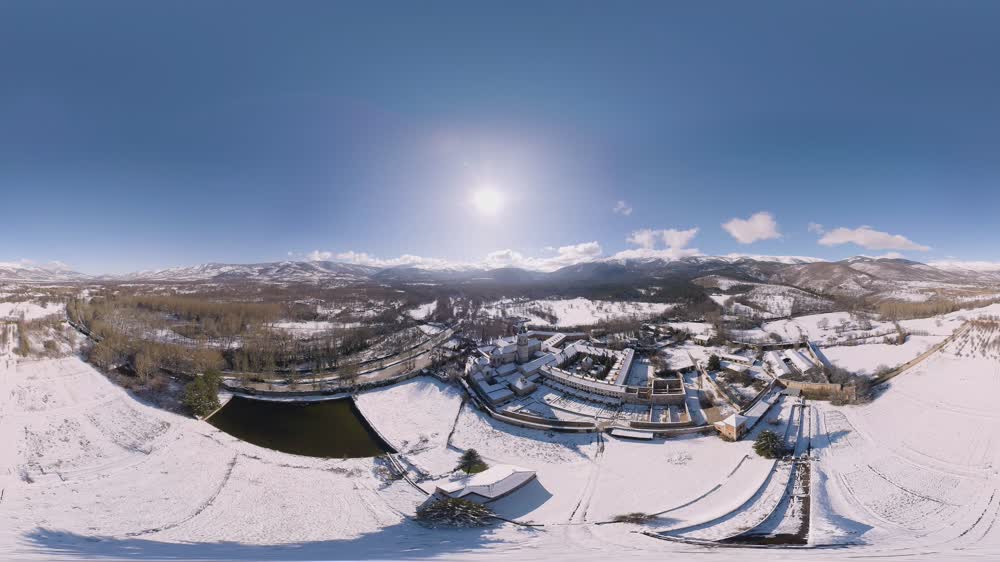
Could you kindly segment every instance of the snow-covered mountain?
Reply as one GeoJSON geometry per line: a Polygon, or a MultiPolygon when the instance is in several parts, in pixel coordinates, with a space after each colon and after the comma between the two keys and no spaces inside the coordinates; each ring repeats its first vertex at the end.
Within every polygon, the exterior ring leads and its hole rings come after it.
{"type": "Polygon", "coordinates": [[[141,271],[121,276],[120,279],[139,281],[182,282],[201,281],[254,281],[280,283],[303,282],[357,282],[369,279],[379,268],[361,265],[327,261],[282,261],[268,263],[246,264],[232,264],[210,263],[193,266],[141,271]]]}
{"type": "Polygon", "coordinates": [[[1000,282],[1000,262],[972,261],[939,261],[931,262],[929,265],[938,269],[960,275],[967,278],[977,278],[996,281],[1000,282]]]}
{"type": "Polygon", "coordinates": [[[762,283],[785,285],[824,295],[861,296],[884,294],[914,287],[918,290],[975,285],[1000,285],[1000,264],[969,264],[965,261],[928,264],[902,259],[859,257],[833,262],[804,257],[730,254],[726,256],[701,256],[677,258],[616,259],[608,258],[580,263],[547,272],[510,267],[497,268],[475,267],[428,268],[409,265],[384,267],[329,261],[285,261],[250,264],[232,264],[214,263],[135,272],[126,275],[94,277],[78,273],[61,264],[37,265],[21,263],[0,263],[0,280],[34,282],[124,281],[169,283],[176,282],[210,282],[311,283],[333,285],[364,284],[487,284],[501,286],[546,286],[557,287],[620,286],[637,287],[687,281],[709,276],[762,283]]]}
{"type": "Polygon", "coordinates": [[[87,275],[74,271],[64,264],[57,262],[41,265],[37,265],[20,262],[0,262],[0,281],[42,282],[49,281],[80,281],[88,279],[87,275]]]}
{"type": "Polygon", "coordinates": [[[821,262],[789,266],[776,273],[773,281],[824,294],[847,296],[860,296],[890,292],[913,287],[927,289],[989,284],[994,284],[1000,280],[1000,276],[995,276],[981,272],[957,269],[947,269],[905,259],[877,258],[859,256],[836,262],[821,262]]]}

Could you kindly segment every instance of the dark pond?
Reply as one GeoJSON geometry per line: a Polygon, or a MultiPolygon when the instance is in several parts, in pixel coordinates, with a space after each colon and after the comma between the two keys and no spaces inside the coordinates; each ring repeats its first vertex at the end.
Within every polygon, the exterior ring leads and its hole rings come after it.
{"type": "Polygon", "coordinates": [[[304,402],[283,402],[252,399],[234,396],[225,406],[207,420],[212,425],[242,440],[264,447],[294,454],[317,457],[349,458],[370,457],[395,451],[375,433],[350,399],[342,399],[304,402]]]}

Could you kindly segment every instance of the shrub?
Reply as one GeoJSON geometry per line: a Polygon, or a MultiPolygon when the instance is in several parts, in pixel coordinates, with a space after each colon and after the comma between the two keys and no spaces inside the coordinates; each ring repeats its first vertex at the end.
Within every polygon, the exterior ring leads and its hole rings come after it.
{"type": "Polygon", "coordinates": [[[488,466],[475,449],[468,449],[463,453],[455,470],[461,470],[469,474],[473,474],[481,472],[487,469],[488,466]]]}
{"type": "Polygon", "coordinates": [[[18,322],[17,335],[18,333],[18,344],[14,351],[17,354],[21,356],[28,356],[31,352],[30,340],[28,336],[27,329],[24,322],[18,322]]]}
{"type": "Polygon", "coordinates": [[[778,458],[784,454],[785,450],[780,438],[775,432],[768,430],[764,430],[758,436],[753,447],[755,451],[759,456],[770,459],[778,458]]]}
{"type": "Polygon", "coordinates": [[[742,386],[751,386],[758,380],[746,371],[741,372],[729,371],[724,374],[725,380],[730,383],[742,386]]]}
{"type": "Polygon", "coordinates": [[[657,519],[655,515],[639,512],[631,512],[633,513],[621,514],[613,517],[612,521],[618,523],[644,524],[657,519]]]}
{"type": "Polygon", "coordinates": [[[430,526],[475,527],[485,526],[492,522],[494,514],[488,507],[471,501],[457,498],[444,498],[417,508],[416,519],[420,522],[430,526]]]}

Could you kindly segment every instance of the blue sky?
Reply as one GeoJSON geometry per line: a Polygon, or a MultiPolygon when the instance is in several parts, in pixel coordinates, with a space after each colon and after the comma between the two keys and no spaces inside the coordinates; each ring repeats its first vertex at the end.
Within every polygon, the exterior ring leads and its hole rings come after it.
{"type": "Polygon", "coordinates": [[[991,2],[718,2],[270,2],[3,2],[0,6],[0,261],[59,260],[85,272],[117,272],[207,262],[257,262],[315,255],[364,261],[409,255],[453,261],[507,263],[546,267],[601,255],[765,254],[836,258],[897,252],[916,260],[999,260],[1000,74],[996,70],[998,4],[991,2]],[[504,207],[486,214],[471,202],[475,191],[498,192],[504,207]],[[758,214],[757,219],[727,232],[721,225],[758,214]]]}

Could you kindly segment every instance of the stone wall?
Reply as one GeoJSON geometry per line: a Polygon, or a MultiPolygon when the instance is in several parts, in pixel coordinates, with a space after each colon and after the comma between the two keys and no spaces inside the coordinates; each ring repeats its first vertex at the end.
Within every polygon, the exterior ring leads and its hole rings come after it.
{"type": "Polygon", "coordinates": [[[784,379],[779,379],[780,384],[789,389],[798,389],[804,397],[809,399],[830,400],[839,399],[847,401],[855,401],[857,397],[856,392],[856,387],[853,385],[846,385],[834,383],[818,383],[786,380],[784,379]]]}
{"type": "Polygon", "coordinates": [[[970,324],[964,324],[959,328],[950,336],[940,343],[932,347],[915,358],[878,377],[872,381],[874,385],[881,384],[913,367],[939,351],[947,345],[969,330],[970,324]]]}

